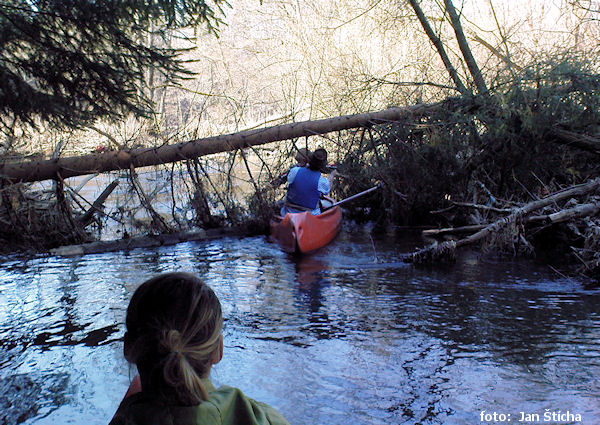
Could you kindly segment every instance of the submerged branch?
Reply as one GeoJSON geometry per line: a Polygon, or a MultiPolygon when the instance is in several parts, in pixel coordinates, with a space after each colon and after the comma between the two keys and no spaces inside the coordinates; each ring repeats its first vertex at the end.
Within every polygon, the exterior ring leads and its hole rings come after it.
{"type": "MultiPolygon", "coordinates": [[[[447,241],[440,244],[435,244],[408,255],[404,259],[405,262],[409,262],[420,263],[443,259],[453,259],[455,255],[455,249],[461,247],[473,244],[483,240],[492,234],[498,232],[511,223],[516,222],[532,212],[542,208],[546,206],[554,204],[574,196],[579,196],[600,190],[600,177],[584,184],[574,186],[551,195],[542,199],[534,201],[514,210],[511,215],[502,218],[490,224],[473,234],[457,241],[447,241]]],[[[583,208],[576,213],[580,214],[584,211],[589,212],[597,211],[597,204],[594,204],[595,208],[583,208]]],[[[569,218],[569,214],[563,214],[554,218],[557,219],[564,219],[569,218]]]]}

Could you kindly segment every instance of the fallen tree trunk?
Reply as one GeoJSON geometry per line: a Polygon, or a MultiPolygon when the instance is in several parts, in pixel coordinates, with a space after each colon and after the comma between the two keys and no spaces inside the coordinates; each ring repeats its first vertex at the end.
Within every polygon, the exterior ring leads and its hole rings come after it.
{"type": "Polygon", "coordinates": [[[575,147],[582,150],[596,154],[600,154],[600,141],[596,138],[583,134],[581,134],[558,128],[553,128],[548,134],[551,141],[555,143],[575,147]]]}
{"type": "Polygon", "coordinates": [[[545,215],[529,217],[526,221],[527,223],[546,224],[554,224],[564,222],[570,220],[594,215],[600,212],[600,202],[595,202],[593,203],[589,203],[578,205],[572,208],[545,215]]]}
{"type": "MultiPolygon", "coordinates": [[[[337,131],[388,123],[422,115],[447,107],[449,102],[456,102],[456,98],[432,104],[421,104],[404,107],[397,107],[377,112],[349,115],[326,119],[306,121],[256,129],[152,148],[142,148],[94,153],[81,156],[0,163],[0,185],[65,178],[90,174],[177,162],[202,156],[301,137],[324,134],[337,131]]],[[[549,134],[551,140],[556,143],[565,144],[596,153],[600,153],[600,145],[597,139],[560,129],[553,129],[549,134]]]]}
{"type": "Polygon", "coordinates": [[[198,241],[215,239],[225,237],[245,237],[257,234],[246,227],[231,227],[229,228],[224,228],[183,232],[167,234],[142,236],[110,241],[97,241],[83,244],[63,246],[49,250],[51,255],[64,256],[77,256],[89,254],[119,251],[128,251],[137,248],[147,248],[172,245],[189,241],[198,241]]]}
{"type": "MultiPolygon", "coordinates": [[[[567,209],[550,214],[537,216],[532,216],[525,219],[525,224],[555,224],[578,218],[594,215],[600,212],[600,203],[589,203],[578,205],[572,208],[567,209]]],[[[428,229],[421,232],[423,236],[435,237],[462,234],[472,234],[485,228],[491,224],[482,224],[480,225],[470,225],[450,228],[428,229]]],[[[507,210],[499,210],[504,213],[507,210]]]]}
{"type": "Polygon", "coordinates": [[[355,128],[388,123],[434,111],[446,104],[446,102],[431,104],[422,104],[405,107],[397,107],[377,112],[341,116],[333,118],[300,122],[256,129],[152,148],[143,148],[95,153],[83,156],[0,164],[0,181],[3,185],[21,182],[30,182],[60,178],[64,179],[75,176],[170,163],[216,153],[230,151],[273,142],[355,128]]]}
{"type": "MultiPolygon", "coordinates": [[[[579,196],[596,191],[600,190],[600,177],[584,184],[577,185],[565,190],[561,191],[542,199],[534,201],[523,206],[515,209],[513,213],[496,221],[473,234],[463,239],[456,241],[447,241],[440,244],[434,244],[408,255],[402,259],[406,262],[423,263],[439,260],[446,258],[454,258],[456,248],[470,245],[483,240],[493,233],[497,232],[509,224],[514,222],[524,217],[532,212],[544,207],[564,200],[574,196],[579,196]]],[[[595,210],[586,206],[573,214],[579,214],[583,211],[591,212],[595,210]]],[[[569,214],[563,214],[554,218],[556,220],[563,220],[569,217],[569,214]]]]}

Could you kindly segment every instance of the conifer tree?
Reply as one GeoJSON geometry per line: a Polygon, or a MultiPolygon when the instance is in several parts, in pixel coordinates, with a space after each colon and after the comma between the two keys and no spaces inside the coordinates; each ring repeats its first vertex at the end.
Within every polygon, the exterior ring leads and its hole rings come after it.
{"type": "Polygon", "coordinates": [[[0,125],[26,124],[33,125],[38,121],[57,127],[80,127],[100,118],[116,119],[130,113],[145,117],[149,112],[149,99],[143,94],[144,74],[151,67],[173,83],[189,75],[179,49],[148,45],[149,36],[164,38],[170,30],[206,24],[210,32],[216,33],[223,13],[224,0],[1,0],[0,5],[0,125]]]}

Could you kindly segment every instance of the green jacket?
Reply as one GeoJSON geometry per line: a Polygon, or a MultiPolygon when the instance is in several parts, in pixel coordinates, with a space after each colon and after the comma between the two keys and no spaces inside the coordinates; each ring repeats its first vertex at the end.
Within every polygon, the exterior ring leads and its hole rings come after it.
{"type": "Polygon", "coordinates": [[[123,400],[109,425],[289,425],[288,421],[273,408],[265,404],[246,397],[239,389],[225,386],[216,389],[209,380],[202,380],[209,394],[209,399],[196,406],[181,406],[165,405],[159,402],[150,394],[141,392],[128,397],[123,400]]]}

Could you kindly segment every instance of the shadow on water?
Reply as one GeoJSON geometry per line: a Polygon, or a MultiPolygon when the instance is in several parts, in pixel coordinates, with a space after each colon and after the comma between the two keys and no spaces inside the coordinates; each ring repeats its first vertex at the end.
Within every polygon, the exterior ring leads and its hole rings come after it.
{"type": "Polygon", "coordinates": [[[225,319],[225,357],[212,373],[217,384],[236,385],[252,397],[274,405],[294,424],[476,424],[481,410],[511,413],[515,419],[520,411],[569,410],[584,416],[584,424],[597,422],[600,364],[600,290],[587,290],[578,282],[562,279],[532,262],[496,262],[471,254],[463,255],[453,267],[415,268],[399,261],[400,255],[423,243],[412,235],[388,233],[374,236],[366,228],[348,225],[331,245],[311,255],[296,257],[284,253],[263,238],[231,239],[73,258],[6,258],[0,271],[0,424],[107,423],[127,386],[131,371],[122,356],[123,321],[128,300],[138,284],[159,272],[184,270],[196,273],[212,286],[222,302],[225,319]]]}
{"type": "Polygon", "coordinates": [[[72,367],[74,363],[71,355],[62,355],[59,360],[53,358],[58,348],[72,346],[98,347],[121,339],[116,335],[121,325],[114,323],[102,326],[102,322],[95,321],[93,316],[81,311],[80,292],[86,289],[79,285],[79,277],[77,273],[80,263],[78,259],[57,260],[55,264],[43,258],[30,259],[15,257],[1,272],[0,294],[3,304],[0,316],[2,320],[0,331],[0,349],[1,395],[0,400],[1,424],[22,423],[28,419],[37,417],[73,401],[73,391],[79,384],[73,381],[72,367]]]}
{"type": "Polygon", "coordinates": [[[69,377],[68,373],[62,373],[51,375],[38,376],[29,374],[23,374],[13,375],[3,379],[0,383],[0,406],[1,408],[0,419],[1,424],[19,424],[37,416],[41,412],[73,401],[68,397],[69,391],[69,377]]]}

